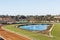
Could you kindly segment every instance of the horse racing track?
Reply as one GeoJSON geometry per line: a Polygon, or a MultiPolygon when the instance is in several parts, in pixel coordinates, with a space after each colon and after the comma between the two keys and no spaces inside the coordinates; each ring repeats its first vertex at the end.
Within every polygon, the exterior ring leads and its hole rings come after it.
{"type": "Polygon", "coordinates": [[[19,35],[14,33],[12,33],[8,31],[1,29],[0,30],[0,37],[1,35],[4,39],[9,40],[30,40],[30,39],[19,35]]]}

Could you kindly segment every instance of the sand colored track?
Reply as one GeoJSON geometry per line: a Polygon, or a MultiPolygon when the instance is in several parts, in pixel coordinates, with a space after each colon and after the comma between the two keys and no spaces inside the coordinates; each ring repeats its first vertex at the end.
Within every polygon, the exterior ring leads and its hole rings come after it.
{"type": "Polygon", "coordinates": [[[14,33],[12,33],[8,31],[4,30],[0,28],[0,36],[4,37],[6,40],[29,40],[31,39],[18,35],[14,33]]]}

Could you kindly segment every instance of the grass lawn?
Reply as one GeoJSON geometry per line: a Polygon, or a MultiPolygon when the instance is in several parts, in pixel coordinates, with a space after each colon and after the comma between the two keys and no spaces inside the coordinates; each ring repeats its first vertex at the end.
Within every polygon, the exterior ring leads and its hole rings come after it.
{"type": "Polygon", "coordinates": [[[15,25],[19,25],[18,24],[12,25],[5,25],[4,28],[15,32],[19,34],[21,34],[29,37],[33,39],[34,40],[60,40],[60,24],[58,23],[54,23],[54,27],[52,31],[52,35],[55,37],[52,38],[45,36],[39,33],[34,33],[29,31],[16,28],[15,29],[15,25]]]}

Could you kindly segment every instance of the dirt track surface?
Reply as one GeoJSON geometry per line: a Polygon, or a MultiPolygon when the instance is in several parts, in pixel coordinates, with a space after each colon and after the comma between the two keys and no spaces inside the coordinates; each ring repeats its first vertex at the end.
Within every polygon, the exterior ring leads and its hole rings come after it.
{"type": "Polygon", "coordinates": [[[18,35],[14,33],[12,33],[8,31],[1,29],[0,30],[0,35],[7,40],[29,40],[31,39],[18,35]]]}

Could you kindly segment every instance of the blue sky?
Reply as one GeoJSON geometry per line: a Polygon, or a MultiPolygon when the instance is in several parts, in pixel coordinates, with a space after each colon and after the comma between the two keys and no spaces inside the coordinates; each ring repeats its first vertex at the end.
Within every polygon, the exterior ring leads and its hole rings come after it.
{"type": "Polygon", "coordinates": [[[59,15],[60,13],[60,0],[0,0],[0,15],[8,15],[6,14],[11,15],[45,15],[49,14],[54,15],[59,15]]]}

